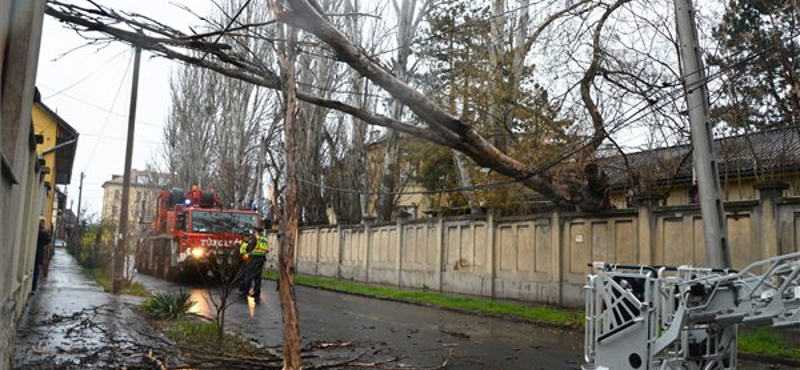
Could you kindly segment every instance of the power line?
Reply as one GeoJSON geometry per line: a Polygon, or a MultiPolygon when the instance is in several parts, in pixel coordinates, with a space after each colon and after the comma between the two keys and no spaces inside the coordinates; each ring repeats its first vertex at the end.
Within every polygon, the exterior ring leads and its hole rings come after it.
{"type": "MultiPolygon", "coordinates": [[[[109,136],[100,134],[84,133],[79,134],[82,136],[95,137],[99,139],[104,139],[122,141],[126,140],[126,138],[122,137],[109,136]]],[[[136,139],[133,141],[146,144],[159,145],[163,144],[161,142],[149,140],[136,139]]]]}
{"type": "MultiPolygon", "coordinates": [[[[127,114],[119,113],[99,105],[66,93],[62,93],[61,96],[62,96],[96,109],[103,112],[112,114],[119,117],[126,118],[129,116],[127,114]]],[[[148,126],[156,128],[162,128],[162,126],[143,120],[137,119],[136,122],[148,126]]],[[[52,88],[45,85],[39,85],[41,86],[52,90],[52,88]]]]}
{"type": "MultiPolygon", "coordinates": [[[[100,135],[103,135],[106,128],[108,124],[111,114],[120,92],[123,85],[126,80],[127,73],[130,69],[131,63],[133,59],[133,55],[131,55],[131,58],[120,81],[120,83],[116,92],[110,108],[108,113],[106,117],[100,132],[100,135]]],[[[91,162],[98,147],[100,140],[98,140],[95,144],[89,157],[84,167],[84,173],[91,162]]]]}
{"type": "Polygon", "coordinates": [[[41,99],[45,100],[56,96],[62,93],[83,82],[109,65],[120,56],[129,50],[123,50],[111,58],[102,65],[84,76],[73,83],[56,92],[49,95],[41,99]]]}
{"type": "MultiPolygon", "coordinates": [[[[298,179],[299,181],[322,189],[348,193],[371,195],[416,195],[435,194],[481,190],[485,190],[505,186],[522,181],[545,172],[589,146],[594,144],[598,139],[592,138],[565,152],[560,156],[546,164],[537,168],[521,178],[463,187],[432,190],[410,191],[384,192],[361,191],[356,189],[335,187],[317,183],[303,179],[298,179]]],[[[659,109],[673,103],[681,97],[682,89],[674,87],[673,91],[665,93],[660,99],[668,98],[656,108],[648,101],[651,96],[641,100],[632,106],[624,113],[627,117],[618,122],[602,135],[603,139],[607,138],[627,126],[648,109],[659,109]],[[646,104],[631,115],[627,115],[640,104],[646,104]]],[[[746,63],[753,62],[764,56],[779,45],[775,44],[767,48],[729,66],[720,69],[704,79],[704,83],[721,77],[727,72],[746,63]]],[[[790,35],[788,39],[798,36],[790,35]]],[[[683,78],[677,78],[678,83],[683,78]]]]}

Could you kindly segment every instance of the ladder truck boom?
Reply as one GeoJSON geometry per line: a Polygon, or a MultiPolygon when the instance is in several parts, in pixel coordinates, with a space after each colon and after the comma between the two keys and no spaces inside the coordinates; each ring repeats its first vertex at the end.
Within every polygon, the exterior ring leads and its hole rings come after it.
{"type": "Polygon", "coordinates": [[[794,253],[753,263],[740,271],[683,266],[675,267],[610,264],[596,262],[592,264],[594,274],[589,275],[586,286],[585,369],[606,370],[678,369],[689,370],[732,370],[736,368],[736,340],[738,325],[783,327],[800,325],[800,253],[794,253]]]}

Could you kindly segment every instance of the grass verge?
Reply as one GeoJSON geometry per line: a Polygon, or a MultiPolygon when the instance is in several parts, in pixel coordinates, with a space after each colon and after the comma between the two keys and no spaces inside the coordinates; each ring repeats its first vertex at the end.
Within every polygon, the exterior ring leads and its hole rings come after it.
{"type": "MultiPolygon", "coordinates": [[[[566,327],[578,330],[583,328],[584,314],[581,310],[561,309],[545,307],[535,307],[519,304],[479,298],[447,295],[427,290],[403,290],[389,287],[369,285],[320,277],[315,277],[303,275],[296,275],[295,279],[297,284],[327,289],[341,292],[423,304],[433,305],[441,308],[472,312],[481,314],[511,317],[548,325],[566,327]]],[[[800,359],[800,348],[794,348],[788,339],[771,329],[766,327],[753,330],[739,330],[739,351],[743,353],[772,356],[795,359],[800,359]]],[[[275,280],[277,276],[277,271],[265,271],[264,277],[275,280]]]]}
{"type": "MultiPolygon", "coordinates": [[[[111,292],[112,290],[113,281],[109,272],[103,269],[98,268],[86,269],[86,270],[90,277],[103,287],[106,292],[111,292]]],[[[150,297],[150,293],[144,286],[144,285],[138,282],[132,282],[123,288],[121,293],[131,295],[143,297],[150,297]]]]}
{"type": "Polygon", "coordinates": [[[213,322],[209,322],[196,319],[183,319],[179,320],[162,322],[164,334],[173,341],[181,345],[190,346],[197,348],[208,348],[219,353],[232,354],[238,356],[256,356],[264,354],[264,349],[258,348],[248,341],[238,336],[230,334],[224,334],[224,339],[221,344],[218,343],[217,324],[213,322]]]}
{"type": "MultiPolygon", "coordinates": [[[[345,281],[341,281],[328,278],[296,275],[295,280],[297,284],[327,289],[341,292],[421,304],[431,305],[443,308],[489,315],[511,317],[548,325],[579,329],[583,324],[584,316],[582,311],[531,306],[515,303],[472,297],[449,295],[427,290],[406,290],[380,286],[375,286],[345,281]]],[[[271,279],[276,279],[278,274],[274,271],[265,271],[264,276],[271,279]]]]}
{"type": "Polygon", "coordinates": [[[766,327],[759,328],[740,330],[738,337],[738,347],[740,352],[744,353],[775,356],[800,360],[800,348],[793,348],[787,339],[772,328],[766,327]]]}

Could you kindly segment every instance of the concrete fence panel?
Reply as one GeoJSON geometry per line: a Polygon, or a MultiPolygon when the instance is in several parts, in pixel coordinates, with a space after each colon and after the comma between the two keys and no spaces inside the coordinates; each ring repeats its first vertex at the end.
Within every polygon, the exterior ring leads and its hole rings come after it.
{"type": "Polygon", "coordinates": [[[318,274],[325,276],[335,276],[339,274],[340,246],[340,238],[338,228],[319,228],[318,231],[319,234],[318,239],[318,274]]]}
{"type": "Polygon", "coordinates": [[[728,215],[727,222],[729,246],[731,251],[731,264],[734,269],[740,269],[745,267],[754,261],[768,258],[762,252],[762,248],[756,244],[756,237],[755,228],[753,224],[754,221],[750,213],[728,215]]]}
{"type": "Polygon", "coordinates": [[[481,295],[492,295],[492,265],[489,263],[493,257],[493,249],[489,241],[487,222],[482,220],[470,220],[468,221],[454,221],[445,223],[444,236],[446,255],[445,265],[443,266],[441,291],[481,295]]]}
{"type": "Polygon", "coordinates": [[[318,261],[317,244],[319,233],[317,229],[300,229],[298,232],[298,245],[296,246],[297,260],[297,271],[303,273],[317,275],[318,261]]]}
{"type": "MultiPolygon", "coordinates": [[[[401,219],[393,223],[307,228],[299,230],[297,267],[300,272],[410,288],[428,288],[448,292],[579,306],[583,304],[583,288],[591,261],[603,261],[611,263],[704,266],[706,258],[702,219],[697,205],[659,207],[648,203],[637,209],[612,211],[602,214],[558,213],[533,215],[525,217],[495,219],[491,214],[483,218],[408,220],[401,219]]],[[[726,203],[729,247],[734,268],[741,268],[752,262],[779,254],[795,252],[800,244],[800,199],[783,199],[773,193],[764,192],[773,198],[726,203]]]]}
{"type": "Polygon", "coordinates": [[[340,265],[339,277],[346,279],[362,281],[367,281],[367,234],[364,227],[348,227],[342,229],[340,233],[340,254],[341,258],[340,265]]]}
{"type": "Polygon", "coordinates": [[[438,288],[437,272],[439,268],[437,261],[439,231],[436,225],[427,223],[414,223],[403,226],[402,266],[400,280],[400,286],[418,288],[438,288]]]}
{"type": "Polygon", "coordinates": [[[397,279],[399,272],[396,265],[399,260],[397,254],[399,250],[399,233],[397,225],[384,225],[371,228],[368,243],[369,252],[368,271],[368,276],[369,282],[381,284],[397,284],[397,279]]]}
{"type": "Polygon", "coordinates": [[[548,301],[556,299],[558,287],[552,280],[552,243],[550,219],[542,217],[532,219],[528,221],[519,221],[498,223],[495,229],[495,241],[497,257],[495,263],[494,296],[501,298],[508,298],[526,300],[536,300],[546,296],[548,301]]]}

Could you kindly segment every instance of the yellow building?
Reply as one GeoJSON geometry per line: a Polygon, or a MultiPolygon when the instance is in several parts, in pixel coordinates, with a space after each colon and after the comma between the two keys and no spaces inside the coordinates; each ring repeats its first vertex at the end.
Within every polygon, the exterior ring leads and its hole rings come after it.
{"type": "MultiPolygon", "coordinates": [[[[766,183],[783,183],[789,186],[784,196],[795,196],[800,194],[800,132],[795,129],[778,129],[729,137],[714,140],[714,149],[717,157],[723,201],[749,200],[758,198],[756,185],[766,183]]],[[[620,156],[611,157],[601,161],[604,170],[609,177],[611,190],[610,199],[615,208],[627,208],[636,206],[636,193],[654,195],[661,199],[662,205],[683,205],[697,203],[696,188],[692,167],[693,160],[690,145],[686,144],[627,154],[627,162],[620,156]],[[639,180],[639,189],[633,189],[630,179],[633,173],[639,180]]]]}
{"type": "MultiPolygon", "coordinates": [[[[166,185],[166,175],[151,171],[131,169],[131,174],[129,194],[129,210],[128,214],[129,226],[141,223],[149,223],[154,217],[156,198],[160,189],[166,185]]],[[[105,182],[102,186],[104,191],[102,213],[102,220],[111,220],[116,223],[120,220],[122,201],[123,179],[123,175],[112,175],[112,179],[105,182]]]]}
{"type": "MultiPolygon", "coordinates": [[[[418,174],[421,160],[420,156],[412,154],[423,152],[424,146],[431,145],[421,139],[402,135],[397,144],[399,148],[397,171],[395,175],[396,191],[401,191],[396,200],[393,211],[393,215],[403,214],[411,218],[417,218],[424,217],[425,213],[436,207],[424,193],[425,187],[416,180],[418,174]]],[[[374,194],[368,199],[366,213],[374,218],[378,213],[378,198],[377,193],[381,191],[380,187],[384,157],[387,149],[386,145],[387,135],[366,144],[367,174],[373,187],[370,191],[374,194]]]]}
{"type": "Polygon", "coordinates": [[[41,96],[37,89],[35,93],[32,109],[32,118],[34,129],[34,133],[43,137],[43,143],[37,146],[37,152],[44,160],[49,172],[45,176],[46,195],[42,212],[47,228],[53,231],[53,226],[57,217],[56,196],[56,185],[68,185],[71,181],[74,160],[79,135],[76,130],[57,114],[41,101],[41,96]]]}

